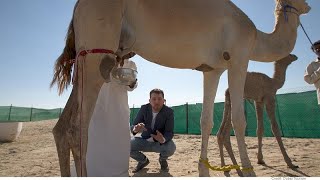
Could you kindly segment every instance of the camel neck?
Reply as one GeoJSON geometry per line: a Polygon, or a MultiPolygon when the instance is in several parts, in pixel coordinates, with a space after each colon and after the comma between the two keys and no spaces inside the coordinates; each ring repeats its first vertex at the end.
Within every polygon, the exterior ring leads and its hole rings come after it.
{"type": "Polygon", "coordinates": [[[299,17],[294,13],[290,12],[286,12],[286,16],[283,11],[277,11],[276,13],[274,29],[272,33],[265,33],[258,30],[257,31],[256,45],[250,57],[250,59],[257,61],[264,62],[270,62],[275,59],[280,59],[290,53],[293,49],[296,41],[297,35],[297,29],[299,25],[299,17]]]}
{"type": "Polygon", "coordinates": [[[286,71],[289,64],[283,65],[279,64],[275,64],[274,70],[275,68],[274,74],[272,79],[274,84],[276,88],[276,89],[280,89],[284,84],[286,76],[286,71]]]}
{"type": "Polygon", "coordinates": [[[271,59],[278,59],[283,57],[289,53],[286,52],[291,52],[291,51],[294,47],[296,41],[297,33],[297,29],[299,25],[299,18],[297,14],[289,12],[284,13],[286,12],[278,11],[279,15],[277,16],[276,17],[276,21],[274,30],[270,35],[270,37],[273,41],[275,46],[273,47],[274,57],[271,57],[271,59]],[[278,47],[279,48],[274,48],[274,47],[278,47]]]}

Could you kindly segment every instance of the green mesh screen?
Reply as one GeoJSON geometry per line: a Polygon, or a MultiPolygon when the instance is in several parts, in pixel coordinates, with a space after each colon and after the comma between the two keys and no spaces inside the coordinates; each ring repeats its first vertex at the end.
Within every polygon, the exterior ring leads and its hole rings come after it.
{"type": "MultiPolygon", "coordinates": [[[[276,96],[276,102],[275,115],[278,126],[283,137],[320,138],[319,128],[320,130],[320,108],[317,102],[316,91],[309,91],[307,92],[281,94],[276,96]]],[[[51,119],[58,119],[63,109],[60,108],[56,109],[43,109],[29,108],[10,106],[0,106],[0,122],[18,122],[37,121],[51,119]]],[[[174,111],[174,115],[175,119],[174,128],[175,133],[186,134],[201,134],[200,123],[200,119],[202,108],[201,102],[196,104],[187,104],[171,107],[174,111]]],[[[257,121],[256,118],[255,106],[253,101],[246,100],[244,101],[245,115],[247,124],[245,132],[247,136],[256,136],[257,121]]],[[[211,132],[214,136],[218,131],[223,117],[224,103],[215,103],[214,108],[214,126],[211,132]]],[[[264,130],[264,136],[268,137],[273,136],[271,128],[270,121],[264,108],[263,118],[264,130]]],[[[140,108],[131,108],[130,117],[130,123],[131,125],[140,108]]],[[[231,132],[232,136],[235,133],[231,132]]]]}
{"type": "Polygon", "coordinates": [[[186,134],[187,132],[187,114],[186,112],[187,104],[185,105],[175,106],[171,107],[174,111],[174,120],[175,118],[174,125],[174,131],[175,133],[186,134]]]}

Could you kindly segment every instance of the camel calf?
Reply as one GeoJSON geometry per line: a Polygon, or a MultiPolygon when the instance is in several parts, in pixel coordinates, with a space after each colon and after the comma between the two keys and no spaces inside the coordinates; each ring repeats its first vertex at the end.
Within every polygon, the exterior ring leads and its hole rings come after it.
{"type": "MultiPolygon", "coordinates": [[[[257,120],[258,154],[257,156],[258,160],[257,164],[265,164],[263,159],[262,148],[262,139],[264,131],[263,122],[263,108],[265,104],[267,113],[271,123],[272,131],[277,141],[285,161],[290,168],[297,168],[297,166],[293,165],[291,160],[287,154],[282,141],[280,132],[276,121],[275,114],[275,98],[277,90],[281,88],[285,82],[286,70],[288,66],[294,61],[297,60],[297,56],[291,54],[287,56],[274,63],[274,67],[275,71],[272,79],[265,74],[254,72],[249,72],[247,73],[244,91],[244,99],[254,100],[255,102],[257,120]]],[[[217,134],[218,141],[220,152],[221,162],[221,166],[225,166],[223,151],[223,145],[224,145],[233,163],[233,164],[237,164],[236,160],[234,156],[230,141],[231,119],[231,105],[229,89],[227,89],[225,93],[225,99],[223,119],[219,130],[217,134]]],[[[239,176],[241,173],[239,170],[238,172],[239,176]]]]}

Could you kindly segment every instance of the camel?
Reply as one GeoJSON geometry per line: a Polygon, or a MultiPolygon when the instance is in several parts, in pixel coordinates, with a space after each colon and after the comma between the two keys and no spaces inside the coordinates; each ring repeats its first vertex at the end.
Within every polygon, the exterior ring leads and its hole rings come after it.
{"type": "MultiPolygon", "coordinates": [[[[263,120],[263,108],[265,104],[267,112],[271,123],[272,131],[277,141],[285,161],[290,168],[298,168],[292,162],[287,154],[281,139],[281,134],[278,127],[276,120],[275,113],[275,109],[276,101],[275,103],[276,94],[277,90],[281,88],[284,85],[287,67],[293,62],[297,60],[297,56],[291,54],[286,57],[279,60],[274,63],[274,69],[275,71],[273,77],[271,78],[266,75],[262,73],[254,72],[248,72],[246,78],[244,90],[244,99],[254,100],[256,108],[257,123],[258,151],[257,160],[258,158],[258,164],[265,164],[263,159],[262,148],[262,139],[264,131],[263,120]]],[[[217,134],[217,136],[220,152],[221,162],[221,166],[225,166],[223,151],[223,145],[224,145],[234,165],[238,164],[233,153],[231,144],[230,139],[231,122],[230,111],[231,111],[230,94],[228,88],[225,93],[224,113],[221,125],[217,134]]],[[[238,170],[238,174],[242,175],[241,174],[238,170]]]]}
{"type": "MultiPolygon", "coordinates": [[[[116,57],[121,58],[130,52],[134,52],[147,60],[166,67],[184,69],[194,69],[202,72],[204,77],[203,108],[200,119],[202,140],[200,157],[198,165],[199,176],[209,176],[209,172],[207,155],[208,141],[213,124],[213,111],[214,101],[220,76],[228,68],[228,79],[232,109],[231,116],[236,134],[242,167],[250,170],[252,166],[248,156],[244,138],[246,125],[244,116],[243,95],[246,72],[250,58],[261,62],[270,62],[270,59],[279,59],[290,53],[294,47],[297,35],[297,29],[299,25],[299,15],[308,13],[311,9],[305,0],[276,0],[276,23],[274,31],[269,34],[257,30],[254,24],[238,7],[228,0],[204,0],[200,1],[194,0],[155,0],[151,1],[145,0],[79,0],[75,6],[72,20],[70,24],[65,48],[61,56],[56,60],[55,73],[52,83],[58,83],[59,93],[69,86],[71,75],[71,66],[64,63],[67,59],[77,58],[75,67],[76,75],[74,79],[77,92],[73,92],[77,98],[70,96],[69,101],[75,100],[79,105],[74,117],[79,124],[75,125],[71,130],[79,136],[69,137],[70,141],[74,141],[72,147],[79,146],[76,150],[77,157],[77,171],[82,176],[86,176],[86,162],[83,158],[86,153],[88,124],[94,108],[98,93],[105,80],[101,74],[99,68],[103,57],[95,48],[104,49],[104,58],[113,61],[116,57]]],[[[58,142],[64,132],[63,130],[56,130],[54,134],[58,142]]],[[[255,176],[254,170],[244,171],[244,176],[255,176]]]]}

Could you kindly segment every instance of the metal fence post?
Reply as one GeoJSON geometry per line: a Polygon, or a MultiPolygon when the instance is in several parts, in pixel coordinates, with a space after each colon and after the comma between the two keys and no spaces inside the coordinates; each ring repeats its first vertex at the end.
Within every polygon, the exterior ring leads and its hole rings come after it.
{"type": "Polygon", "coordinates": [[[31,122],[32,120],[32,113],[33,107],[31,107],[30,120],[31,122]]]}
{"type": "Polygon", "coordinates": [[[188,118],[189,120],[188,115],[188,102],[186,102],[186,133],[189,134],[188,127],[188,118]]]}
{"type": "Polygon", "coordinates": [[[60,118],[62,110],[62,108],[60,108],[59,114],[59,118],[60,118]]]}
{"type": "Polygon", "coordinates": [[[11,115],[12,103],[9,110],[8,122],[9,121],[11,120],[11,115]]]}

